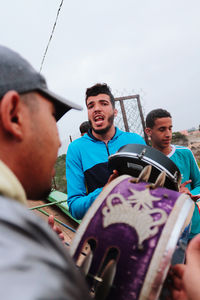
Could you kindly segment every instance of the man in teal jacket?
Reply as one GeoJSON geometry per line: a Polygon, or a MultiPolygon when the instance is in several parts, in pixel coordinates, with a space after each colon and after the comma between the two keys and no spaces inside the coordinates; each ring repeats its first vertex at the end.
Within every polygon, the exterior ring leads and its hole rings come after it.
{"type": "Polygon", "coordinates": [[[115,101],[109,87],[105,84],[97,84],[92,87],[87,89],[86,94],[86,104],[88,112],[88,118],[92,127],[87,134],[71,143],[68,148],[66,159],[66,174],[69,210],[74,217],[78,219],[82,219],[84,215],[93,202],[100,193],[107,182],[112,173],[108,166],[108,159],[109,155],[116,153],[120,147],[130,143],[141,144],[145,144],[143,138],[136,133],[124,132],[114,126],[114,118],[117,114],[117,110],[115,108],[115,101]]]}
{"type": "Polygon", "coordinates": [[[195,208],[192,219],[190,232],[189,239],[193,238],[196,234],[200,233],[200,216],[197,204],[199,200],[196,199],[200,198],[200,172],[198,166],[194,157],[190,149],[185,147],[174,145],[171,144],[172,136],[172,119],[170,113],[165,110],[161,109],[155,109],[148,114],[146,118],[146,132],[151,141],[153,147],[162,152],[166,155],[176,164],[179,169],[181,173],[182,179],[182,184],[180,188],[180,192],[187,193],[194,201],[198,200],[195,204],[195,208]]]}

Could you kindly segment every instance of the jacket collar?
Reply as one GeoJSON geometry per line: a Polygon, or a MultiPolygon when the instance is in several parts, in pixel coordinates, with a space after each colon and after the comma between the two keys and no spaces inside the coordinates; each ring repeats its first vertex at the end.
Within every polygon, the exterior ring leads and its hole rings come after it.
{"type": "Polygon", "coordinates": [[[25,205],[26,205],[27,201],[25,192],[21,184],[17,178],[11,170],[0,160],[0,195],[1,195],[14,199],[19,202],[25,205]]]}
{"type": "MultiPolygon", "coordinates": [[[[94,140],[99,141],[103,142],[95,137],[94,136],[92,133],[92,131],[90,128],[87,133],[89,137],[93,139],[94,140]]],[[[119,131],[120,131],[116,126],[115,128],[115,132],[114,136],[109,140],[112,140],[117,136],[119,135],[119,131]]]]}

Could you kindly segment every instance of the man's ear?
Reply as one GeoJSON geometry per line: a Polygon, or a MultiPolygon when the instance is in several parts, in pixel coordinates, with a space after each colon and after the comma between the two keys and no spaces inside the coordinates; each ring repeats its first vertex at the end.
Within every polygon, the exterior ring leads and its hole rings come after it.
{"type": "Polygon", "coordinates": [[[114,117],[116,117],[118,113],[117,109],[114,109],[114,117]]]}
{"type": "Polygon", "coordinates": [[[4,131],[8,133],[19,140],[21,140],[23,135],[21,123],[22,119],[22,107],[20,99],[20,95],[15,91],[8,91],[3,97],[0,102],[0,118],[1,126],[3,127],[4,131]]]}
{"type": "Polygon", "coordinates": [[[150,136],[151,138],[152,132],[151,128],[147,127],[145,128],[145,132],[149,138],[150,136]]]}

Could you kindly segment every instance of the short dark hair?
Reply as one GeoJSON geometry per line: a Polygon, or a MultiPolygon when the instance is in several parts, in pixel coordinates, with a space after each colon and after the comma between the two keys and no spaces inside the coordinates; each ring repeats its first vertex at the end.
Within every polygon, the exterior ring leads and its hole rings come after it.
{"type": "Polygon", "coordinates": [[[29,92],[21,94],[20,93],[20,98],[23,103],[28,107],[31,112],[38,112],[39,108],[38,107],[38,103],[37,99],[36,92],[29,92]]]}
{"type": "Polygon", "coordinates": [[[110,96],[110,100],[113,107],[114,109],[115,107],[115,100],[110,88],[106,83],[101,84],[99,83],[98,83],[93,86],[89,88],[87,88],[86,93],[86,105],[87,103],[87,99],[91,96],[96,96],[100,94],[106,94],[110,96]]]}
{"type": "Polygon", "coordinates": [[[155,120],[159,118],[165,118],[170,117],[171,119],[171,114],[166,110],[159,108],[160,109],[155,109],[149,112],[146,117],[146,127],[153,128],[153,127],[155,124],[155,120]]]}
{"type": "Polygon", "coordinates": [[[79,128],[81,134],[85,133],[89,132],[88,131],[91,127],[90,122],[88,121],[86,121],[82,123],[81,124],[79,128]]]}

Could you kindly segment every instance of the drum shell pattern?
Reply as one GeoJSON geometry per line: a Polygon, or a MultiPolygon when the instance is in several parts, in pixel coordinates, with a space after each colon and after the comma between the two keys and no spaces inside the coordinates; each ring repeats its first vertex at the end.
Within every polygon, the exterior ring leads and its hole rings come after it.
{"type": "MultiPolygon", "coordinates": [[[[93,259],[89,271],[91,278],[99,275],[99,271],[106,254],[111,247],[118,249],[117,268],[113,284],[106,299],[125,300],[142,299],[157,299],[163,282],[170,265],[170,261],[185,219],[191,207],[191,200],[186,197],[182,199],[182,194],[165,188],[149,189],[147,183],[131,183],[131,176],[123,175],[118,178],[109,185],[99,196],[93,204],[83,220],[75,237],[72,247],[72,254],[76,261],[86,242],[91,239],[96,240],[96,247],[93,253],[93,259]],[[157,233],[144,239],[142,243],[142,248],[139,244],[139,235],[137,230],[126,222],[127,216],[123,214],[123,217],[119,216],[119,220],[105,227],[105,216],[104,212],[108,212],[109,216],[108,198],[114,195],[121,195],[127,202],[135,191],[143,194],[145,190],[148,190],[150,196],[145,199],[149,210],[161,210],[166,217],[166,221],[158,226],[153,225],[151,229],[157,227],[157,233]],[[166,237],[163,234],[166,223],[170,226],[176,226],[176,235],[171,249],[166,248],[161,245],[159,257],[154,257],[160,240],[167,242],[170,238],[170,231],[166,237]],[[154,279],[151,287],[145,288],[144,284],[150,284],[148,278],[146,278],[149,269],[153,259],[157,262],[154,268],[154,279]],[[178,225],[176,223],[179,218],[181,209],[184,205],[187,201],[187,211],[178,225]],[[155,202],[151,199],[148,205],[149,198],[156,198],[155,202]],[[169,219],[173,210],[173,220],[169,219]],[[146,290],[148,294],[146,294],[142,290],[146,290]],[[164,265],[164,269],[160,268],[164,265]]],[[[113,207],[120,204],[120,200],[117,196],[113,198],[113,207]]],[[[152,213],[153,221],[160,220],[160,213],[152,213]]],[[[135,211],[131,212],[136,204],[134,202],[130,207],[130,213],[132,213],[132,219],[136,218],[135,211]]],[[[146,225],[145,217],[141,218],[141,224],[146,225]]],[[[89,285],[92,286],[93,280],[89,279],[89,285]]]]}

